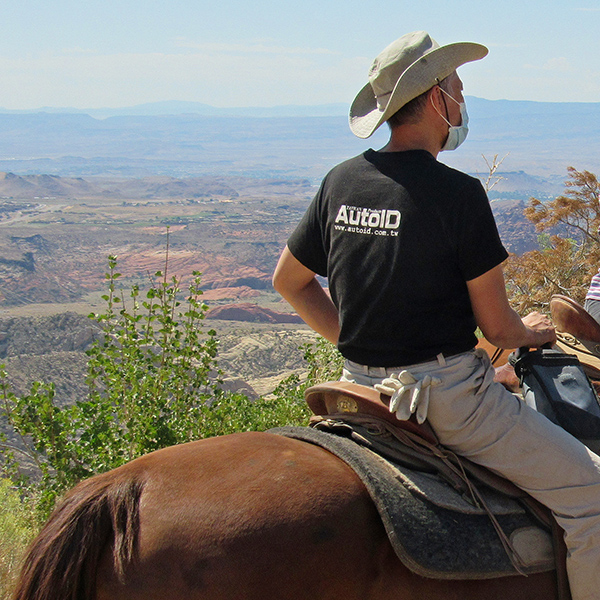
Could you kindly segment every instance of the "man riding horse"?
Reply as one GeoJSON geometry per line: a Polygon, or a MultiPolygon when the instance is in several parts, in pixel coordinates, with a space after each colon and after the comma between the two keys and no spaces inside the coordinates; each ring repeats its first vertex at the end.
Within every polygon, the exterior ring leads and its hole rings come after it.
{"type": "Polygon", "coordinates": [[[438,162],[439,151],[456,149],[466,137],[468,119],[457,67],[486,56],[486,47],[472,43],[437,44],[426,32],[415,32],[397,39],[374,60],[367,82],[350,108],[350,128],[358,137],[367,138],[385,121],[391,129],[389,143],[379,151],[370,150],[331,169],[280,257],[273,279],[274,286],[312,328],[337,346],[346,359],[343,379],[366,385],[381,385],[395,396],[394,409],[401,420],[416,412],[417,421],[427,420],[443,445],[508,478],[551,509],[565,533],[568,556],[568,574],[574,600],[590,600],[598,597],[600,586],[600,458],[559,427],[531,409],[494,380],[494,371],[485,352],[475,350],[477,325],[489,341],[500,348],[539,347],[556,339],[550,319],[536,312],[521,319],[508,303],[501,264],[508,255],[501,243],[485,191],[478,180],[438,162]],[[330,296],[320,285],[315,275],[327,276],[330,296]]]}

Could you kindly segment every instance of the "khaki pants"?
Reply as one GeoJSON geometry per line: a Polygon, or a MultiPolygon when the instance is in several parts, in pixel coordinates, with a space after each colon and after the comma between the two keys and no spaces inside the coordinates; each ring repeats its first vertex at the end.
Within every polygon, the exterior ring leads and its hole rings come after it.
{"type": "Polygon", "coordinates": [[[396,368],[369,367],[346,361],[342,380],[372,386],[394,373],[407,369],[418,381],[427,375],[441,379],[441,383],[431,388],[427,419],[443,445],[512,481],[551,510],[564,531],[568,554],[567,567],[573,600],[597,600],[600,596],[600,458],[568,433],[526,405],[501,385],[493,381],[494,371],[486,354],[476,350],[444,359],[396,368]]]}

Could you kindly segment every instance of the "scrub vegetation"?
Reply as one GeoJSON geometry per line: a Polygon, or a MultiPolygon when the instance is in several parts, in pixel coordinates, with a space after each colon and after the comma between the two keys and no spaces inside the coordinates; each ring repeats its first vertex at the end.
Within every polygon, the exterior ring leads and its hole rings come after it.
{"type": "Polygon", "coordinates": [[[17,577],[20,561],[37,528],[33,518],[33,514],[29,505],[23,501],[8,479],[0,479],[0,600],[8,600],[10,592],[17,577]]]}
{"type": "Polygon", "coordinates": [[[569,167],[564,193],[548,203],[532,197],[523,213],[534,224],[540,233],[539,248],[520,255],[511,254],[505,269],[510,299],[518,312],[523,315],[532,310],[547,310],[552,294],[564,294],[583,304],[583,302],[592,276],[597,272],[600,265],[600,184],[595,174],[569,167]],[[568,232],[567,237],[550,233],[559,226],[568,232]]]}

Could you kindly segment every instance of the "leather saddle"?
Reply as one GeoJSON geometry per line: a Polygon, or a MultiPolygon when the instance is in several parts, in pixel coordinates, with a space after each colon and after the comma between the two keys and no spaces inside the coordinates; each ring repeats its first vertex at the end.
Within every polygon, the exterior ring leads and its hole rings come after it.
{"type": "Polygon", "coordinates": [[[600,380],[600,324],[580,305],[572,299],[566,296],[557,294],[552,296],[550,303],[551,316],[557,331],[557,345],[564,353],[577,355],[588,377],[593,380],[600,380]]]}
{"type": "MultiPolygon", "coordinates": [[[[369,429],[379,429],[376,438],[384,429],[388,439],[393,438],[394,445],[390,447],[389,442],[381,449],[367,441],[367,447],[384,457],[413,469],[434,473],[460,493],[472,492],[481,484],[484,489],[490,489],[518,502],[540,523],[552,532],[555,557],[554,564],[557,571],[559,598],[566,600],[570,597],[565,567],[566,550],[563,539],[563,533],[554,520],[550,511],[508,480],[444,448],[427,422],[419,424],[414,420],[402,421],[389,411],[390,397],[380,393],[373,388],[349,382],[334,381],[312,386],[305,391],[305,399],[314,416],[310,424],[317,428],[324,423],[323,430],[336,433],[336,425],[341,429],[358,425],[359,438],[365,435],[369,439],[369,429]],[[466,488],[460,489],[461,485],[466,483],[466,488]],[[404,450],[396,448],[405,445],[404,450]]],[[[496,519],[483,501],[483,505],[491,521],[495,523],[496,519]]],[[[502,539],[502,531],[497,528],[498,533],[502,539]]],[[[506,552],[510,555],[510,544],[506,552]]],[[[483,495],[477,495],[484,501],[483,495]]]]}
{"type": "Polygon", "coordinates": [[[571,334],[578,339],[600,344],[600,324],[580,305],[575,301],[567,296],[555,294],[551,297],[550,306],[551,317],[558,331],[571,334]]]}
{"type": "MultiPolygon", "coordinates": [[[[421,442],[425,450],[423,454],[429,454],[432,448],[442,448],[435,434],[427,422],[419,425],[414,418],[406,421],[397,419],[389,410],[390,397],[380,393],[373,388],[349,382],[334,381],[312,386],[305,391],[305,399],[310,409],[318,418],[327,417],[337,417],[343,421],[346,417],[351,423],[353,415],[366,415],[383,421],[393,428],[408,433],[411,440],[421,442]]],[[[453,456],[453,460],[458,459],[462,468],[475,479],[500,492],[514,498],[530,498],[527,494],[508,480],[466,459],[453,456]]],[[[411,466],[421,466],[424,461],[431,467],[432,463],[439,462],[439,457],[421,461],[417,459],[411,466]]],[[[549,512],[538,503],[535,509],[544,514],[543,519],[546,523],[550,522],[549,512]]],[[[444,470],[441,464],[439,470],[444,470]]],[[[399,437],[406,439],[405,435],[399,437]]]]}

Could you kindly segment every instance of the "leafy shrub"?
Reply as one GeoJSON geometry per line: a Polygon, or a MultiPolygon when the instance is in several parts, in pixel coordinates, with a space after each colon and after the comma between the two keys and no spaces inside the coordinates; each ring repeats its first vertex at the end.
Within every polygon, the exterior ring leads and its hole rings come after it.
{"type": "Polygon", "coordinates": [[[318,335],[316,342],[305,344],[300,348],[304,351],[304,358],[307,363],[308,371],[305,379],[301,379],[298,375],[294,374],[281,381],[275,390],[274,395],[280,399],[285,399],[289,402],[304,404],[304,394],[306,389],[311,386],[328,381],[339,380],[342,374],[344,360],[335,345],[318,335]]]}
{"type": "Polygon", "coordinates": [[[35,528],[32,523],[32,515],[28,505],[22,502],[17,492],[13,489],[9,480],[0,478],[0,600],[8,600],[17,575],[20,561],[35,532],[35,528]]]}
{"type": "Polygon", "coordinates": [[[54,385],[35,382],[29,394],[19,397],[10,391],[5,370],[0,367],[0,399],[3,403],[2,412],[18,436],[21,444],[0,443],[0,453],[4,472],[27,495],[35,500],[39,517],[45,519],[59,495],[85,477],[109,470],[150,451],[195,439],[247,430],[261,430],[288,424],[306,424],[309,412],[303,400],[303,389],[312,382],[329,378],[329,371],[337,359],[335,348],[323,340],[304,349],[310,367],[309,378],[303,382],[292,378],[282,383],[273,395],[253,402],[243,395],[224,392],[220,387],[220,375],[216,360],[218,343],[215,331],[202,329],[207,307],[201,300],[200,274],[195,272],[184,302],[179,301],[180,285],[178,278],[167,279],[167,270],[155,274],[143,300],[138,286],[133,286],[127,298],[117,287],[119,276],[116,257],[109,257],[105,313],[89,315],[102,325],[103,334],[88,352],[88,397],[69,406],[59,407],[54,400],[54,385]],[[21,473],[24,458],[35,467],[36,477],[27,477],[21,473]]]}

